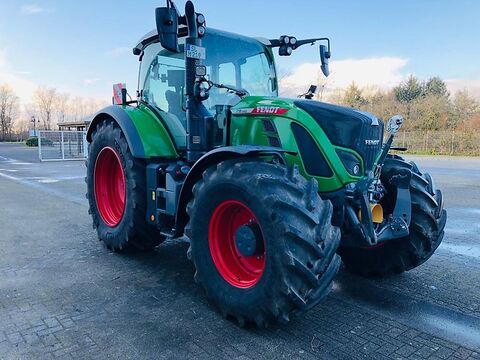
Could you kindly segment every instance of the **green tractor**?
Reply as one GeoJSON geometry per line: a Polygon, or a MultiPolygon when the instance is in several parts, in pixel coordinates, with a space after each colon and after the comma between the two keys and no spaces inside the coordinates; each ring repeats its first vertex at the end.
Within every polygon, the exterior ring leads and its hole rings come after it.
{"type": "Polygon", "coordinates": [[[342,260],[349,271],[366,276],[378,276],[404,272],[421,264],[433,254],[443,238],[446,216],[441,193],[428,173],[422,173],[415,164],[389,153],[395,135],[404,120],[398,115],[388,121],[388,137],[384,143],[384,123],[372,114],[311,100],[314,87],[300,99],[279,98],[273,51],[277,47],[280,56],[288,56],[302,45],[319,43],[322,72],[328,77],[328,61],[331,55],[329,38],[300,39],[288,35],[272,40],[251,38],[206,27],[204,15],[196,12],[191,1],[186,2],[185,15],[181,15],[171,0],[167,0],[167,5],[156,9],[156,30],[144,36],[132,51],[140,60],[137,100],[127,101],[126,90],[119,88],[113,105],[98,111],[88,129],[89,154],[87,164],[88,207],[99,238],[111,250],[121,252],[152,249],[166,239],[186,236],[190,244],[187,255],[196,268],[194,277],[223,315],[235,318],[241,325],[250,321],[261,327],[275,321],[288,321],[291,315],[300,314],[316,305],[329,291],[342,260]]]}

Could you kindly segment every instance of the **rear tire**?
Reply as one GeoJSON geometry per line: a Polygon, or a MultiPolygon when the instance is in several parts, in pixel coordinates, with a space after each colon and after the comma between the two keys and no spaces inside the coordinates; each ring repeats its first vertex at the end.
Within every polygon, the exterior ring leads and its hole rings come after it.
{"type": "Polygon", "coordinates": [[[329,291],[340,264],[340,258],[335,254],[340,240],[340,229],[331,225],[332,204],[319,198],[316,180],[308,181],[298,174],[296,167],[288,170],[283,166],[249,159],[225,161],[206,170],[202,179],[193,188],[194,196],[187,209],[190,219],[185,231],[190,240],[188,255],[196,267],[195,281],[202,284],[209,298],[219,307],[222,314],[237,319],[241,327],[246,322],[254,322],[261,328],[276,320],[288,321],[290,315],[303,312],[318,303],[329,291]],[[258,229],[256,235],[257,252],[253,255],[242,255],[231,235],[247,223],[258,229]]]}
{"type": "Polygon", "coordinates": [[[87,171],[87,198],[89,202],[89,212],[92,216],[93,226],[97,231],[99,240],[103,242],[107,248],[116,251],[149,250],[161,243],[164,239],[155,227],[146,222],[146,208],[145,165],[143,161],[132,156],[128,144],[122,131],[113,120],[104,120],[98,124],[92,135],[92,141],[89,147],[89,155],[86,163],[87,171]]]}
{"type": "Polygon", "coordinates": [[[346,267],[350,272],[364,276],[382,276],[401,273],[416,267],[422,264],[431,257],[440,244],[443,238],[447,214],[443,207],[443,200],[441,191],[436,189],[431,176],[427,173],[422,174],[415,163],[406,161],[401,157],[394,155],[389,155],[386,160],[381,175],[381,180],[386,188],[387,192],[381,202],[386,214],[392,214],[396,197],[396,190],[389,181],[402,169],[409,169],[412,173],[410,186],[412,205],[412,210],[409,236],[384,242],[372,247],[363,248],[343,247],[338,250],[346,267]]]}

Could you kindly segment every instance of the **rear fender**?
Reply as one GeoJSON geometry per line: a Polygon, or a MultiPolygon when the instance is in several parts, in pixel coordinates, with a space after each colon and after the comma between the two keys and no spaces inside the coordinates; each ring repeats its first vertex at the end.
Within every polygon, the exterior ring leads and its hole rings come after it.
{"type": "Polygon", "coordinates": [[[88,128],[86,138],[89,143],[92,141],[92,134],[96,128],[97,124],[108,119],[113,119],[119,126],[125,136],[131,152],[134,157],[145,158],[145,153],[141,139],[135,126],[126,112],[121,107],[112,105],[103,109],[96,113],[88,128]]]}
{"type": "Polygon", "coordinates": [[[141,105],[137,107],[112,105],[105,108],[96,113],[87,131],[87,141],[92,142],[92,135],[95,130],[98,123],[108,119],[113,119],[121,129],[126,139],[132,154],[135,158],[149,159],[153,157],[164,158],[178,158],[178,154],[169,132],[161,120],[156,117],[149,109],[141,105]]]}

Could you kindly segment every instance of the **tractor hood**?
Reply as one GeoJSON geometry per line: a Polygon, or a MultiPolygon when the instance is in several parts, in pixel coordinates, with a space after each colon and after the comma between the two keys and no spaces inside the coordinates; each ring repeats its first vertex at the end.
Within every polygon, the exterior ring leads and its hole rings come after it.
{"type": "MultiPolygon", "coordinates": [[[[383,139],[384,122],[372,114],[346,107],[310,100],[256,97],[246,97],[231,110],[234,115],[283,116],[299,121],[301,117],[299,112],[306,113],[320,126],[333,145],[354,150],[363,158],[365,169],[372,169],[376,158],[381,150],[383,139]]],[[[308,129],[314,135],[317,129],[308,129]]]]}
{"type": "Polygon", "coordinates": [[[372,169],[376,158],[381,150],[383,137],[383,122],[372,114],[354,109],[310,100],[298,100],[293,103],[299,108],[306,112],[321,126],[333,145],[335,145],[355,150],[363,158],[366,169],[372,169]]]}

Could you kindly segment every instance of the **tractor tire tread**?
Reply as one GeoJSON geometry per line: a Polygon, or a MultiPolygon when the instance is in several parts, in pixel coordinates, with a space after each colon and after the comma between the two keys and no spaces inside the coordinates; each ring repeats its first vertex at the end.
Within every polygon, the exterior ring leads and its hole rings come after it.
{"type": "Polygon", "coordinates": [[[403,238],[391,240],[372,248],[363,248],[343,247],[338,250],[348,271],[366,277],[380,277],[405,272],[422,264],[430,258],[438,247],[443,239],[447,213],[442,207],[443,203],[441,191],[437,189],[432,196],[433,184],[430,176],[424,176],[420,171],[415,163],[406,161],[396,155],[387,157],[381,177],[384,183],[388,183],[391,176],[401,170],[407,169],[413,172],[410,185],[412,204],[412,212],[409,236],[403,238]]]}
{"type": "Polygon", "coordinates": [[[107,249],[117,252],[124,252],[122,253],[150,250],[160,244],[165,238],[160,234],[156,228],[146,222],[146,195],[145,172],[145,164],[141,159],[137,159],[133,157],[127,143],[125,136],[113,119],[107,119],[98,123],[92,135],[92,141],[89,145],[89,156],[86,161],[87,173],[87,186],[88,190],[86,196],[89,201],[89,212],[92,216],[93,226],[96,230],[100,241],[104,243],[107,249]],[[118,144],[124,157],[124,171],[127,177],[127,193],[130,198],[131,204],[133,211],[124,215],[122,231],[113,234],[100,222],[102,221],[97,209],[94,195],[93,184],[93,174],[94,164],[89,164],[96,154],[91,153],[95,141],[99,139],[104,139],[112,136],[116,144],[118,144]]]}
{"type": "Polygon", "coordinates": [[[315,180],[308,181],[298,173],[298,169],[288,169],[281,165],[258,160],[241,161],[237,160],[224,161],[206,170],[201,180],[194,187],[194,197],[186,208],[190,219],[185,229],[185,234],[190,240],[189,255],[196,268],[196,278],[204,287],[208,297],[216,303],[222,314],[236,318],[239,323],[249,322],[265,328],[269,323],[277,321],[288,321],[293,314],[299,314],[325,296],[331,288],[331,283],[337,272],[340,259],[336,253],[340,240],[340,230],[331,224],[332,208],[330,201],[321,199],[317,192],[318,186],[315,180]],[[205,216],[197,204],[201,195],[200,190],[208,192],[215,188],[219,181],[226,182],[247,192],[251,189],[255,189],[254,197],[271,213],[271,226],[276,229],[278,236],[274,241],[283,246],[284,251],[277,254],[280,258],[278,270],[280,285],[266,288],[264,301],[247,311],[242,311],[232,304],[222,301],[223,297],[218,296],[218,289],[211,288],[209,278],[212,275],[199,265],[199,248],[196,243],[194,227],[198,217],[205,216]]]}

